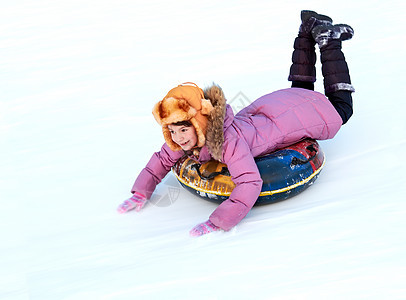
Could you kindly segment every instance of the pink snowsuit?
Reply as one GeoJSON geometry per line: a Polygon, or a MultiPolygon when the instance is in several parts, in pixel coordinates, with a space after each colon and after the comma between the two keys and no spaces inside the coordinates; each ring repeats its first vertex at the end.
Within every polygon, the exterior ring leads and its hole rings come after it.
{"type": "MultiPolygon", "coordinates": [[[[333,138],[342,125],[342,119],[330,102],[323,94],[317,92],[299,88],[288,88],[264,95],[242,110],[234,116],[231,107],[225,103],[225,116],[223,124],[224,140],[220,150],[221,158],[217,158],[227,165],[233,181],[236,185],[229,198],[220,204],[209,218],[212,223],[225,230],[229,230],[242,220],[253,206],[261,191],[262,181],[253,157],[269,153],[307,138],[322,140],[333,138]]],[[[133,185],[132,192],[136,191],[150,198],[156,186],[165,176],[178,159],[184,155],[184,151],[172,151],[165,143],[159,152],[154,153],[147,165],[141,172],[133,185]]],[[[201,148],[198,160],[202,163],[214,158],[206,144],[201,148]]]]}

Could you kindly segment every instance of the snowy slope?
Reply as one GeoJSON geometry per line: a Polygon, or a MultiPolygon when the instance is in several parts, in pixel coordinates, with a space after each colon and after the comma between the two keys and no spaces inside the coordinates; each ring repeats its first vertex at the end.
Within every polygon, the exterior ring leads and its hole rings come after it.
{"type": "MultiPolygon", "coordinates": [[[[405,98],[403,94],[405,60],[404,6],[398,1],[348,1],[310,0],[305,8],[302,1],[273,2],[269,1],[171,1],[20,0],[3,3],[0,12],[0,200],[0,299],[332,299],[406,299],[406,200],[406,183],[404,150],[406,146],[405,98]],[[355,115],[333,140],[321,142],[328,163],[314,185],[299,196],[277,204],[254,208],[240,224],[229,232],[215,233],[199,238],[189,238],[188,231],[196,224],[206,220],[216,205],[200,199],[181,189],[173,175],[169,174],[158,188],[149,205],[140,213],[116,214],[116,206],[128,196],[132,183],[151,155],[164,141],[151,113],[152,105],[174,86],[185,81],[193,81],[203,87],[215,82],[221,86],[229,100],[242,93],[249,102],[271,91],[290,86],[287,79],[293,40],[298,30],[300,9],[313,9],[331,15],[334,20],[351,24],[355,29],[355,38],[343,44],[355,88],[355,115]]],[[[322,78],[317,81],[317,90],[322,91],[322,78]]]]}

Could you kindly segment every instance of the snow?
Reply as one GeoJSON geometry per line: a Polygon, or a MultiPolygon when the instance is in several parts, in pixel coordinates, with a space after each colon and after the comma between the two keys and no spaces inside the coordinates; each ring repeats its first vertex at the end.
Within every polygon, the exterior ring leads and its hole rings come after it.
{"type": "MultiPolygon", "coordinates": [[[[274,2],[270,1],[136,1],[86,0],[38,1],[17,0],[2,3],[0,14],[0,168],[0,239],[0,299],[261,299],[406,299],[406,289],[406,200],[405,150],[406,144],[405,100],[403,93],[405,61],[404,6],[398,1],[308,1],[305,8],[301,1],[274,2]],[[114,209],[127,198],[134,179],[164,139],[151,114],[152,105],[174,86],[185,81],[193,81],[203,87],[215,82],[222,87],[228,99],[251,101],[269,92],[290,86],[287,80],[293,42],[298,29],[300,9],[312,9],[329,15],[339,23],[349,23],[355,30],[354,39],[343,44],[355,89],[355,114],[333,140],[320,142],[328,160],[319,178],[309,189],[294,198],[277,204],[257,207],[234,229],[197,238],[189,238],[188,231],[195,225],[206,220],[217,205],[203,200],[181,188],[173,174],[167,176],[143,211],[119,215],[114,209]]],[[[316,90],[323,91],[319,64],[316,90]]]]}

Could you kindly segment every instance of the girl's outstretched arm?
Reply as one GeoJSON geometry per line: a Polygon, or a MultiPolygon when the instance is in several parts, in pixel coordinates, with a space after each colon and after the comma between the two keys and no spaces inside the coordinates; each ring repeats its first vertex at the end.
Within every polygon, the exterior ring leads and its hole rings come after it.
{"type": "Polygon", "coordinates": [[[147,201],[151,196],[157,186],[170,170],[171,168],[183,154],[183,151],[172,151],[165,143],[159,151],[154,153],[144,169],[139,174],[131,190],[133,196],[122,203],[117,209],[119,213],[124,213],[134,209],[137,211],[141,210],[145,205],[147,201]]]}
{"type": "Polygon", "coordinates": [[[156,187],[167,174],[171,170],[172,166],[176,163],[178,159],[182,157],[184,153],[183,151],[173,151],[169,148],[166,142],[162,147],[160,151],[154,153],[144,169],[140,173],[135,182],[131,190],[132,193],[137,192],[143,194],[148,199],[150,198],[156,187]]]}
{"type": "Polygon", "coordinates": [[[233,181],[236,185],[228,199],[221,203],[215,211],[211,215],[209,219],[216,226],[227,231],[239,223],[246,215],[255,203],[261,191],[262,185],[262,180],[258,168],[252,155],[250,149],[245,140],[234,138],[230,141],[225,141],[223,151],[223,161],[227,166],[233,181]]]}

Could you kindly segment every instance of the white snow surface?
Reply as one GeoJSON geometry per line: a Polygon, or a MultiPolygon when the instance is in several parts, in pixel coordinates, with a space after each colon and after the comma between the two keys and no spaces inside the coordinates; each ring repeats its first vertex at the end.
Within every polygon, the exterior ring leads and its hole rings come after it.
{"type": "MultiPolygon", "coordinates": [[[[373,299],[406,299],[406,179],[405,63],[405,8],[401,1],[307,1],[304,7],[303,1],[208,1],[17,0],[2,2],[0,13],[0,200],[0,299],[373,299]],[[354,115],[334,139],[320,142],[328,161],[316,183],[300,195],[280,203],[253,208],[244,220],[229,232],[219,232],[192,239],[188,233],[193,226],[206,220],[217,205],[193,195],[181,188],[171,173],[165,178],[148,205],[139,213],[118,214],[115,207],[129,196],[133,182],[154,151],[159,150],[164,138],[151,113],[152,106],[171,88],[185,81],[192,81],[203,87],[215,82],[222,87],[229,101],[252,101],[264,94],[289,86],[288,77],[293,41],[297,33],[301,9],[310,9],[330,15],[336,23],[348,23],[355,29],[355,37],[343,44],[354,87],[354,115]]],[[[323,91],[319,62],[316,90],[323,91]]]]}

